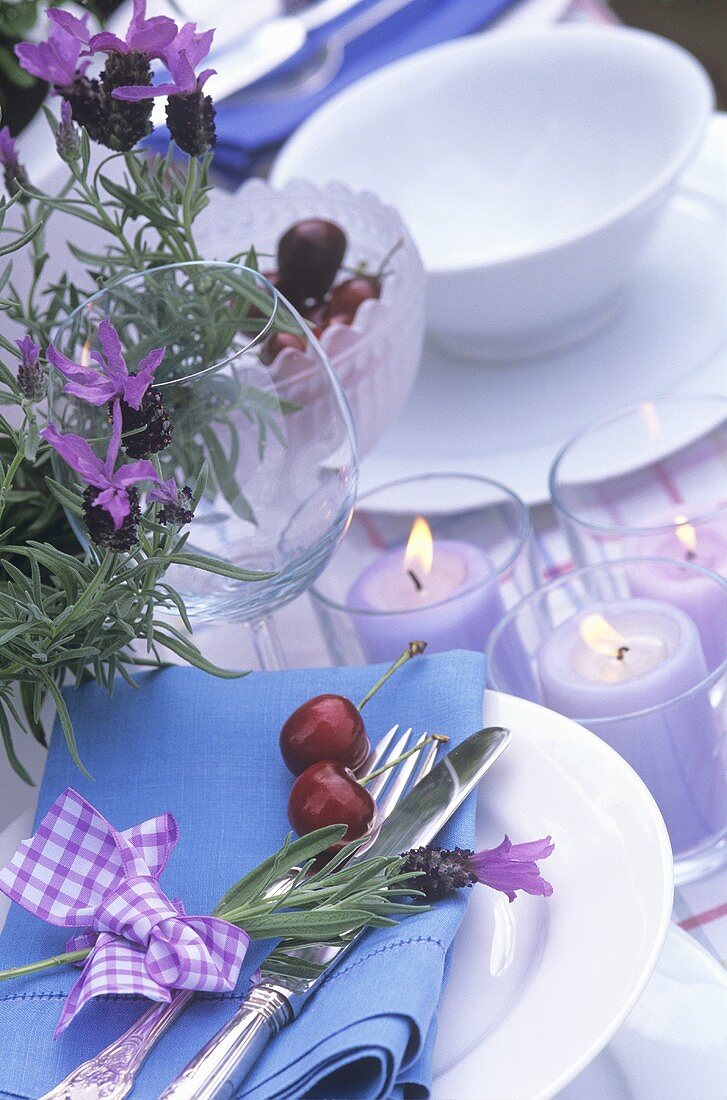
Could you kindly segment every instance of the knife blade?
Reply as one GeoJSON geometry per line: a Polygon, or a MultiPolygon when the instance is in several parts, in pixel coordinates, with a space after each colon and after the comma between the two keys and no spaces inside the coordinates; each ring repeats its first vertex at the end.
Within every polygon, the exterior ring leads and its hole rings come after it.
{"type": "MultiPolygon", "coordinates": [[[[161,1095],[160,1100],[215,1100],[233,1096],[268,1044],[280,1029],[295,1018],[326,976],[367,930],[363,929],[342,946],[311,946],[300,949],[276,949],[260,967],[261,980],[251,991],[231,1020],[214,1036],[161,1095]]],[[[451,751],[402,800],[384,824],[374,841],[356,859],[399,854],[409,849],[430,843],[505,749],[511,738],[510,731],[500,727],[488,727],[473,734],[451,751]]]]}

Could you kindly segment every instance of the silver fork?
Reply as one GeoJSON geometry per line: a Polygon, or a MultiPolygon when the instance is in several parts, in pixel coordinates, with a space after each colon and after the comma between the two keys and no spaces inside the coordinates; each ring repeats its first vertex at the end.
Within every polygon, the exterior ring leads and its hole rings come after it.
{"type": "MultiPolygon", "coordinates": [[[[93,1058],[80,1065],[58,1085],[39,1100],[123,1100],[133,1089],[135,1078],[146,1058],[156,1043],[180,1015],[194,995],[193,991],[180,990],[173,993],[171,1001],[166,1004],[156,1004],[146,1012],[122,1035],[93,1058]]],[[[370,838],[357,851],[364,852],[373,842],[381,825],[394,809],[416,772],[413,786],[433,768],[440,742],[434,741],[423,755],[417,752],[397,765],[375,777],[367,787],[377,805],[375,821],[370,838]]],[[[410,746],[411,726],[397,739],[398,722],[384,736],[358,770],[358,774],[367,774],[406,752],[410,746]]],[[[267,897],[283,893],[299,873],[300,868],[294,868],[267,890],[267,897]]],[[[414,744],[420,745],[428,736],[425,732],[414,744]]]]}

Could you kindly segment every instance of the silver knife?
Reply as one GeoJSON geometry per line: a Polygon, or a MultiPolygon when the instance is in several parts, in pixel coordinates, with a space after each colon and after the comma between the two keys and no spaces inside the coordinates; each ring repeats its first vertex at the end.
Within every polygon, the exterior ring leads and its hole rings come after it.
{"type": "MultiPolygon", "coordinates": [[[[260,967],[261,980],[249,993],[233,1017],[202,1049],[161,1095],[160,1100],[231,1100],[274,1036],[296,1017],[326,976],[366,931],[362,930],[344,946],[314,946],[296,950],[276,949],[260,967]]],[[[377,837],[365,853],[366,858],[395,855],[431,842],[507,746],[511,736],[509,731],[499,727],[490,727],[473,734],[449,753],[403,799],[382,827],[377,837]]]]}

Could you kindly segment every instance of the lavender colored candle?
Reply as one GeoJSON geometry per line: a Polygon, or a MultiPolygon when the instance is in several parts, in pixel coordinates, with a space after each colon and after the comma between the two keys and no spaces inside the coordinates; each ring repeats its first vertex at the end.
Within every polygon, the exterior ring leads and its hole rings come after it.
{"type": "MultiPolygon", "coordinates": [[[[705,656],[711,669],[717,667],[726,657],[722,624],[715,621],[712,581],[698,571],[678,570],[655,562],[650,568],[639,573],[631,582],[632,595],[650,598],[662,598],[685,611],[698,627],[705,656]]],[[[687,561],[727,577],[727,532],[716,523],[701,524],[697,529],[683,516],[675,516],[673,528],[650,539],[642,538],[638,544],[638,554],[687,561]]]]}
{"type": "Polygon", "coordinates": [[[545,642],[536,658],[544,703],[552,709],[581,722],[602,737],[631,764],[650,789],[664,817],[676,857],[708,844],[727,830],[727,782],[721,752],[721,738],[706,687],[696,690],[709,674],[697,627],[685,611],[658,600],[631,599],[596,605],[563,623],[545,642]]]}
{"type": "Polygon", "coordinates": [[[374,662],[393,660],[410,640],[425,640],[431,653],[456,648],[482,650],[489,634],[504,613],[492,562],[483,549],[463,541],[449,539],[426,543],[424,551],[412,550],[412,539],[417,529],[416,523],[408,547],[399,546],[384,553],[364,570],[348,593],[347,604],[367,660],[374,662]]]}

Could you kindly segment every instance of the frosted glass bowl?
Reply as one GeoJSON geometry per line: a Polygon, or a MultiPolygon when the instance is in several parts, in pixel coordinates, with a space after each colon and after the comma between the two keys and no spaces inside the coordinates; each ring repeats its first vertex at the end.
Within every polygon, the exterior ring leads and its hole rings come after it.
{"type": "Polygon", "coordinates": [[[397,211],[369,193],[357,194],[341,183],[319,186],[296,180],[277,190],[259,178],[246,181],[233,195],[218,191],[212,192],[210,205],[196,222],[199,245],[206,259],[227,259],[236,252],[245,253],[252,243],[259,252],[261,271],[273,269],[278,238],[296,221],[310,216],[333,220],[345,230],[349,244],[343,264],[352,268],[365,261],[368,271],[376,271],[382,259],[399,240],[403,242],[388,265],[392,273],[383,280],[381,298],[362,302],[351,325],[333,324],[324,331],[319,340],[343,386],[356,425],[360,455],[369,452],[400,411],[410,395],[420,362],[424,331],[425,274],[419,254],[397,211]]]}

